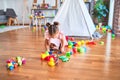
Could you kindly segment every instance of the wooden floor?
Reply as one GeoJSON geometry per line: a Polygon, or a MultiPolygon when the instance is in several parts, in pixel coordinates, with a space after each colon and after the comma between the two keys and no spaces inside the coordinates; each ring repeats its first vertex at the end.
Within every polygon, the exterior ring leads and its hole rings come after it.
{"type": "Polygon", "coordinates": [[[43,35],[33,32],[28,29],[19,29],[21,30],[7,32],[5,33],[0,33],[0,80],[120,80],[120,38],[116,38],[115,40],[111,40],[109,34],[108,37],[96,41],[97,43],[97,45],[93,46],[88,48],[87,53],[83,54],[79,54],[76,56],[72,56],[69,62],[60,62],[58,66],[53,67],[49,67],[46,62],[42,62],[40,59],[40,53],[44,51],[44,45],[43,41],[44,41],[43,35]],[[26,64],[21,67],[18,68],[13,70],[14,71],[8,71],[6,68],[6,60],[12,58],[16,57],[17,56],[22,56],[26,58],[27,62],[26,64]],[[98,42],[102,40],[106,43],[104,45],[100,45],[98,42]]]}

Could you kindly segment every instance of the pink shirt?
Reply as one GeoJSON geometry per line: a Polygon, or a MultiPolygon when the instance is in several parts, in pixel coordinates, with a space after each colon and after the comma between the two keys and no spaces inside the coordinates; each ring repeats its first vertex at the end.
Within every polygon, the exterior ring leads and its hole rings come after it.
{"type": "Polygon", "coordinates": [[[49,32],[48,34],[48,29],[45,33],[45,39],[49,40],[49,44],[53,43],[53,44],[57,45],[56,46],[58,50],[61,43],[61,39],[65,40],[64,41],[64,44],[63,42],[64,46],[67,45],[67,42],[65,38],[65,37],[62,32],[59,32],[58,35],[57,34],[55,38],[50,37],[49,32]]]}

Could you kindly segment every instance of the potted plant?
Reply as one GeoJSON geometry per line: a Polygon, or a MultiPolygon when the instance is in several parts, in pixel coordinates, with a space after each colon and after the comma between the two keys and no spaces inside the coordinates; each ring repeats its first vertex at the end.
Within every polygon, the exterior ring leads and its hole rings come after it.
{"type": "Polygon", "coordinates": [[[102,23],[104,18],[107,17],[108,11],[108,10],[106,6],[103,1],[104,0],[97,0],[95,6],[94,4],[93,15],[96,20],[97,18],[97,22],[94,22],[98,24],[100,23],[101,24],[102,23]]]}

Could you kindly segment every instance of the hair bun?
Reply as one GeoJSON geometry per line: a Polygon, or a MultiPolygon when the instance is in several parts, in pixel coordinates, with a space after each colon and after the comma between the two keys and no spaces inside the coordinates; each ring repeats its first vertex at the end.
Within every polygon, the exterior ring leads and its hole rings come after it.
{"type": "Polygon", "coordinates": [[[48,21],[48,23],[46,23],[46,26],[49,27],[51,25],[48,21]]]}
{"type": "Polygon", "coordinates": [[[59,22],[54,22],[54,25],[59,25],[59,22]]]}

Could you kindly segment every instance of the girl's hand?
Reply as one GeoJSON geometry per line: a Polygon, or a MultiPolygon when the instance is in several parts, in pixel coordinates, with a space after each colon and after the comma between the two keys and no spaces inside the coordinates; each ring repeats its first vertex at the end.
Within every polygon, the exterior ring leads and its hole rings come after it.
{"type": "Polygon", "coordinates": [[[61,48],[60,52],[61,50],[61,53],[65,53],[64,48],[61,48]]]}
{"type": "Polygon", "coordinates": [[[50,49],[48,47],[47,51],[50,52],[50,49]]]}

